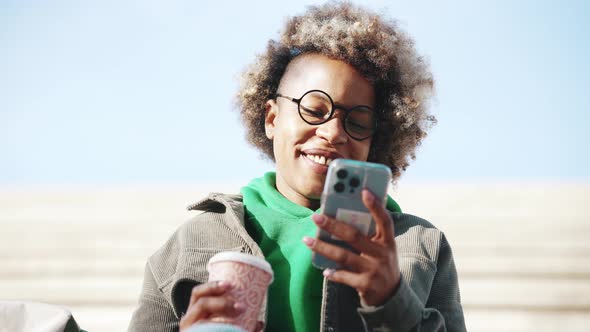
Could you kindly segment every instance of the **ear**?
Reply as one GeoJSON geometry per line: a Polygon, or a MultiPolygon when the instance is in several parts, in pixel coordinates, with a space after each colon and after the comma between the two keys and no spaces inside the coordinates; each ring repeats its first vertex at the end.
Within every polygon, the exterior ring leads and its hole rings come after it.
{"type": "Polygon", "coordinates": [[[274,131],[278,114],[278,106],[275,100],[268,100],[265,105],[265,133],[268,139],[274,139],[274,131]]]}

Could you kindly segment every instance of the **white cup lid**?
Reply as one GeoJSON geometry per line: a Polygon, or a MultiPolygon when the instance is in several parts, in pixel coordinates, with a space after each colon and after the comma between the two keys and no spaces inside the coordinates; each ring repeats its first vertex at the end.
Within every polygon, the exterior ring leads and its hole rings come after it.
{"type": "Polygon", "coordinates": [[[231,251],[227,251],[218,253],[212,257],[208,262],[208,266],[214,263],[225,261],[234,261],[243,263],[251,265],[261,269],[267,272],[272,276],[274,275],[270,264],[265,260],[256,256],[244,253],[231,251]]]}

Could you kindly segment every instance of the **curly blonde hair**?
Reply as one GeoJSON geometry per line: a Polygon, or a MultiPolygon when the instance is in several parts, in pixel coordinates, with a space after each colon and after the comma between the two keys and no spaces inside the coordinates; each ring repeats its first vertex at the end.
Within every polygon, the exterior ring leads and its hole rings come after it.
{"type": "Polygon", "coordinates": [[[372,140],[368,161],[385,164],[392,170],[393,180],[397,179],[415,157],[415,151],[436,119],[428,111],[429,101],[433,94],[434,81],[427,61],[416,53],[413,39],[399,29],[395,21],[386,20],[382,16],[347,2],[331,2],[323,5],[310,7],[303,15],[295,16],[288,20],[279,41],[270,40],[265,53],[258,55],[255,62],[242,73],[241,85],[237,94],[237,102],[246,131],[248,141],[274,161],[273,144],[265,135],[265,104],[267,100],[274,99],[280,82],[290,61],[301,54],[316,53],[345,62],[354,67],[373,84],[376,98],[375,107],[378,125],[372,140]]]}

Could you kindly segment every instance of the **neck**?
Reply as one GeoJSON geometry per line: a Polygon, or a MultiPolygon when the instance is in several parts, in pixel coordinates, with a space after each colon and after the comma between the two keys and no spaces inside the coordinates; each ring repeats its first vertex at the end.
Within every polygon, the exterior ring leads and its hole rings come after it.
{"type": "Polygon", "coordinates": [[[299,205],[310,209],[316,211],[320,206],[320,198],[311,198],[301,194],[292,189],[285,181],[277,172],[276,177],[276,188],[279,193],[289,200],[299,205]]]}

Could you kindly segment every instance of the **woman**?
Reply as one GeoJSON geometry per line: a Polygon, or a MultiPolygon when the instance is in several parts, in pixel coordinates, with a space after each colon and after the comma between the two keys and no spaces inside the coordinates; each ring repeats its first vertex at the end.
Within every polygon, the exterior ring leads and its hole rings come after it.
{"type": "Polygon", "coordinates": [[[241,195],[213,194],[188,208],[203,212],[181,227],[148,261],[142,293],[130,326],[131,331],[171,331],[182,330],[216,315],[238,315],[244,306],[226,295],[229,283],[207,283],[206,261],[218,251],[236,250],[264,257],[273,267],[275,278],[260,317],[259,328],[271,331],[465,331],[456,272],[450,247],[444,235],[427,221],[401,212],[390,197],[385,207],[368,190],[363,190],[363,200],[376,222],[376,234],[368,238],[350,226],[314,212],[318,207],[328,165],[331,160],[341,158],[378,162],[389,166],[396,180],[406,168],[434,118],[426,111],[434,82],[427,64],[416,54],[412,40],[392,23],[373,13],[346,3],[331,3],[320,7],[311,7],[305,14],[289,19],[279,41],[270,41],[267,50],[244,72],[238,102],[250,142],[275,161],[276,170],[252,181],[241,190],[241,195]],[[359,254],[331,245],[314,238],[319,227],[348,242],[359,254]],[[360,107],[369,113],[376,126],[363,134],[356,130],[353,114],[360,107]],[[342,269],[320,271],[311,265],[312,251],[341,263],[342,269]],[[307,113],[306,106],[319,100],[331,111],[324,117],[307,113]]]}

